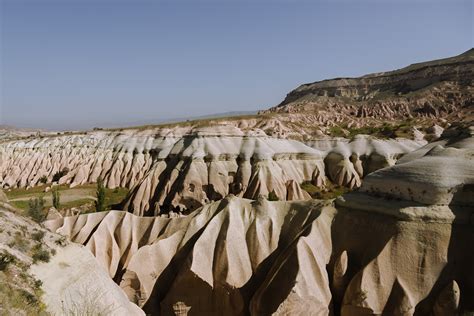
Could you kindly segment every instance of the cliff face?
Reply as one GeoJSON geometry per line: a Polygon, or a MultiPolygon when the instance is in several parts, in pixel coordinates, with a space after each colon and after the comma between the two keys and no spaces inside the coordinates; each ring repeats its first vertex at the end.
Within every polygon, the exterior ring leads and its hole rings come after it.
{"type": "Polygon", "coordinates": [[[224,127],[220,130],[204,128],[188,130],[131,130],[119,132],[95,132],[65,136],[36,138],[32,140],[7,142],[0,145],[0,181],[4,187],[31,187],[39,184],[45,177],[49,184],[59,172],[63,172],[57,183],[73,186],[94,182],[101,176],[109,188],[127,187],[132,190],[122,208],[137,215],[152,215],[175,210],[190,212],[211,201],[219,200],[229,194],[255,200],[259,195],[267,196],[273,191],[279,200],[294,200],[311,198],[299,185],[308,180],[318,187],[324,187],[328,179],[334,183],[352,188],[359,187],[362,179],[367,173],[394,164],[399,157],[420,147],[425,141],[395,140],[382,140],[361,136],[350,142],[343,139],[326,139],[304,143],[296,141],[269,137],[262,133],[245,133],[236,128],[224,127]]]}
{"type": "Polygon", "coordinates": [[[389,119],[404,120],[414,118],[430,118],[434,120],[445,119],[452,121],[474,119],[474,89],[473,85],[474,73],[474,48],[462,54],[455,57],[415,64],[399,70],[388,72],[372,74],[357,78],[341,78],[323,81],[302,85],[289,93],[283,102],[279,105],[261,113],[298,113],[305,112],[318,113],[324,122],[331,119],[331,112],[341,120],[357,126],[363,118],[366,125],[372,119],[389,119]]]}
{"type": "Polygon", "coordinates": [[[335,206],[331,201],[270,202],[265,199],[253,201],[231,196],[203,207],[185,217],[139,217],[129,213],[114,211],[70,217],[45,222],[49,229],[66,235],[90,249],[132,301],[137,302],[149,314],[172,315],[184,310],[196,315],[267,315],[273,313],[280,315],[297,314],[326,315],[332,312],[343,315],[451,315],[461,311],[473,310],[474,280],[473,232],[474,134],[472,129],[463,134],[428,145],[407,156],[394,166],[377,171],[367,176],[358,192],[349,193],[336,200],[335,206]],[[450,176],[439,176],[448,172],[450,176]]]}

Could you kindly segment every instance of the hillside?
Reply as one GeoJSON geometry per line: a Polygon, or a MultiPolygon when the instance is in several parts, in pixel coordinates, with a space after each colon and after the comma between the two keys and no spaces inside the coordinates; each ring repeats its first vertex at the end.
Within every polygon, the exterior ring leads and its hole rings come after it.
{"type": "Polygon", "coordinates": [[[454,57],[414,64],[398,70],[387,72],[371,74],[356,78],[339,78],[304,84],[290,92],[280,104],[259,113],[310,113],[321,117],[321,123],[328,125],[330,120],[340,121],[342,126],[358,126],[376,124],[382,121],[423,121],[441,124],[446,122],[469,121],[474,118],[474,89],[473,85],[474,75],[474,48],[462,54],[454,57]]]}

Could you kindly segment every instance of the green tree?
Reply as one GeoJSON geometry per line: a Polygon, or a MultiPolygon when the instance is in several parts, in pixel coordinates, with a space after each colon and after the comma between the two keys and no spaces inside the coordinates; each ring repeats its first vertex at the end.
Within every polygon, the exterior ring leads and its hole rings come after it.
{"type": "Polygon", "coordinates": [[[52,192],[52,203],[54,208],[58,210],[59,210],[60,206],[60,194],[58,189],[57,188],[53,188],[51,192],[52,192]]]}
{"type": "Polygon", "coordinates": [[[101,177],[98,177],[97,182],[96,199],[95,204],[96,212],[101,212],[106,210],[105,199],[105,189],[103,181],[101,177]]]}
{"type": "Polygon", "coordinates": [[[41,197],[35,198],[33,200],[33,198],[29,200],[28,215],[30,217],[35,221],[39,223],[40,222],[41,222],[45,219],[46,215],[44,211],[44,207],[45,201],[44,203],[44,199],[41,195],[41,197]]]}
{"type": "Polygon", "coordinates": [[[43,176],[39,178],[39,182],[43,184],[46,184],[48,179],[46,175],[43,175],[43,176]]]}
{"type": "Polygon", "coordinates": [[[274,190],[270,191],[272,192],[269,192],[268,196],[268,200],[271,201],[278,201],[279,199],[274,190]]]}

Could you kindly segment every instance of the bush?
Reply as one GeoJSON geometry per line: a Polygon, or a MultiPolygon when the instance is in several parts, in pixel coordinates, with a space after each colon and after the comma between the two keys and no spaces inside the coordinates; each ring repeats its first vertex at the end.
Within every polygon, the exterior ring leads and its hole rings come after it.
{"type": "Polygon", "coordinates": [[[51,192],[52,192],[52,203],[54,208],[58,210],[60,207],[60,194],[58,188],[54,187],[56,188],[53,188],[51,192]]]}
{"type": "Polygon", "coordinates": [[[268,196],[268,200],[271,201],[278,201],[279,199],[274,190],[270,191],[272,192],[269,192],[268,196]]]}
{"type": "Polygon", "coordinates": [[[97,186],[96,197],[95,206],[96,212],[101,212],[106,210],[105,198],[105,194],[106,194],[104,185],[103,181],[101,177],[100,176],[97,180],[97,186]]]}
{"type": "Polygon", "coordinates": [[[47,250],[43,249],[41,244],[38,244],[32,248],[33,252],[32,255],[33,263],[35,263],[39,261],[45,262],[49,262],[50,258],[50,254],[47,250]]]}
{"type": "Polygon", "coordinates": [[[45,219],[46,215],[44,211],[44,206],[45,202],[43,197],[39,197],[37,198],[31,199],[29,200],[28,211],[28,216],[38,223],[43,221],[45,219]]]}
{"type": "Polygon", "coordinates": [[[323,187],[318,187],[314,185],[309,181],[304,181],[300,186],[303,190],[310,194],[312,198],[317,199],[322,199],[324,200],[333,199],[341,195],[350,191],[350,189],[343,186],[340,186],[333,183],[326,177],[326,185],[323,187]]]}
{"type": "Polygon", "coordinates": [[[38,231],[31,234],[32,239],[38,242],[40,242],[43,238],[45,236],[45,232],[43,231],[38,231]]]}
{"type": "Polygon", "coordinates": [[[15,257],[10,254],[7,252],[4,252],[0,253],[0,271],[4,271],[10,263],[12,263],[15,261],[15,257]]]}
{"type": "Polygon", "coordinates": [[[20,231],[16,231],[14,237],[14,239],[8,243],[8,246],[11,248],[15,248],[23,252],[27,251],[27,250],[29,247],[29,241],[23,237],[23,235],[20,231]]]}
{"type": "Polygon", "coordinates": [[[87,287],[83,287],[78,289],[68,289],[64,294],[64,298],[61,302],[62,315],[74,315],[81,316],[92,315],[97,316],[114,315],[117,308],[118,308],[114,303],[110,303],[104,299],[105,292],[98,289],[95,290],[87,287]]]}
{"type": "Polygon", "coordinates": [[[60,179],[61,178],[66,175],[69,171],[69,169],[67,168],[65,168],[60,171],[56,172],[53,176],[52,181],[55,182],[59,181],[60,179]]]}
{"type": "Polygon", "coordinates": [[[47,176],[43,175],[45,176],[40,177],[39,179],[39,183],[46,184],[47,182],[47,176]]]}
{"type": "Polygon", "coordinates": [[[67,244],[66,238],[64,236],[60,236],[56,241],[55,239],[55,244],[62,247],[66,246],[67,244]]]}

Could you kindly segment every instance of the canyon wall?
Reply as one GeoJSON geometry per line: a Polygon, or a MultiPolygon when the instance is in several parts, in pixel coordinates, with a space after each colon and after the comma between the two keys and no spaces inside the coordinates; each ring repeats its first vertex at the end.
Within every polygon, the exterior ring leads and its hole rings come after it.
{"type": "Polygon", "coordinates": [[[133,302],[137,303],[148,313],[156,315],[172,315],[182,313],[193,315],[248,315],[288,314],[323,315],[333,314],[353,315],[453,315],[461,311],[472,311],[474,290],[474,253],[471,248],[474,241],[474,199],[474,128],[448,139],[442,139],[407,155],[395,165],[369,174],[358,191],[346,194],[334,201],[284,201],[270,202],[263,198],[253,201],[230,195],[221,200],[207,205],[184,217],[141,217],[125,212],[114,211],[69,217],[45,222],[48,228],[86,245],[133,302]]]}
{"type": "Polygon", "coordinates": [[[305,181],[311,181],[316,187],[323,187],[328,179],[336,184],[352,188],[361,186],[361,179],[370,172],[393,164],[404,154],[419,148],[426,141],[413,141],[404,139],[390,140],[380,140],[366,136],[359,136],[350,142],[344,139],[325,139],[304,143],[294,140],[268,137],[262,131],[244,132],[238,128],[222,126],[209,128],[187,128],[110,131],[99,131],[63,136],[37,138],[0,143],[0,182],[5,188],[28,187],[55,180],[60,184],[67,184],[72,187],[95,182],[100,175],[108,188],[129,187],[131,191],[122,208],[137,215],[154,215],[171,211],[192,211],[209,202],[221,199],[229,194],[252,199],[274,192],[279,200],[293,200],[310,199],[309,195],[301,189],[300,184],[305,181]]]}
{"type": "Polygon", "coordinates": [[[356,126],[367,126],[368,122],[377,123],[377,120],[400,120],[428,118],[440,122],[447,121],[454,122],[462,120],[471,120],[474,116],[474,88],[473,84],[474,76],[474,48],[462,54],[454,57],[415,64],[393,71],[371,74],[356,78],[339,78],[304,84],[291,91],[280,104],[259,113],[312,113],[317,115],[322,124],[329,124],[336,119],[343,123],[356,126]]]}

